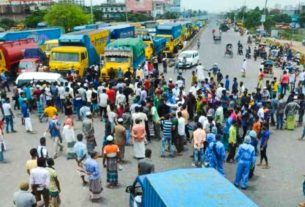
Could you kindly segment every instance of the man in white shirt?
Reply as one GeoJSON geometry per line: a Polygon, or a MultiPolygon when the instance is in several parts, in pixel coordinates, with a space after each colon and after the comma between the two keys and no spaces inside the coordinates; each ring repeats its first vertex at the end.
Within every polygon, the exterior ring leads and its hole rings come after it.
{"type": "Polygon", "coordinates": [[[264,120],[264,110],[262,105],[260,102],[260,107],[257,113],[257,115],[259,118],[260,122],[263,122],[264,120]]]}
{"type": "Polygon", "coordinates": [[[92,100],[92,95],[93,91],[92,90],[92,86],[89,86],[88,90],[86,92],[86,98],[87,102],[91,104],[92,100]]]}
{"type": "Polygon", "coordinates": [[[200,62],[196,69],[197,73],[197,82],[200,82],[205,80],[204,72],[204,68],[200,62]]]}
{"type": "Polygon", "coordinates": [[[136,120],[141,120],[141,125],[142,123],[145,127],[145,122],[148,121],[147,115],[141,111],[141,106],[136,106],[135,109],[135,113],[132,114],[132,118],[133,122],[134,125],[136,120]]]}
{"type": "Polygon", "coordinates": [[[30,183],[33,193],[35,196],[37,202],[41,200],[41,197],[43,197],[44,202],[45,206],[49,206],[49,197],[48,188],[50,181],[50,176],[48,171],[45,167],[46,163],[46,160],[43,158],[38,158],[37,161],[37,167],[32,169],[30,173],[30,183]]]}
{"type": "Polygon", "coordinates": [[[184,146],[183,148],[184,144],[185,139],[186,141],[185,132],[185,120],[182,116],[182,114],[180,110],[177,115],[178,115],[178,136],[177,136],[175,141],[175,145],[177,149],[177,155],[183,155],[180,153],[182,153],[184,146]]]}
{"type": "Polygon", "coordinates": [[[98,100],[100,111],[101,120],[104,118],[102,117],[106,117],[107,111],[108,100],[108,96],[106,92],[106,90],[104,87],[102,90],[102,93],[99,94],[99,98],[98,100]]]}
{"type": "Polygon", "coordinates": [[[123,95],[121,90],[118,90],[116,97],[116,106],[122,105],[125,106],[126,102],[126,98],[124,94],[123,95]]]}
{"type": "Polygon", "coordinates": [[[241,72],[242,70],[242,77],[246,77],[247,64],[247,60],[245,58],[243,61],[241,72]]]}
{"type": "Polygon", "coordinates": [[[224,88],[224,84],[222,83],[220,83],[218,88],[216,90],[216,100],[220,101],[224,90],[227,90],[224,88]]]}
{"type": "Polygon", "coordinates": [[[60,109],[63,113],[64,112],[64,108],[65,94],[65,88],[62,82],[61,84],[58,88],[58,92],[60,100],[60,109]]]}
{"type": "Polygon", "coordinates": [[[13,132],[17,132],[14,130],[13,121],[14,115],[12,111],[10,103],[10,99],[8,98],[7,97],[5,101],[2,105],[3,113],[5,119],[6,125],[6,133],[13,132]]]}

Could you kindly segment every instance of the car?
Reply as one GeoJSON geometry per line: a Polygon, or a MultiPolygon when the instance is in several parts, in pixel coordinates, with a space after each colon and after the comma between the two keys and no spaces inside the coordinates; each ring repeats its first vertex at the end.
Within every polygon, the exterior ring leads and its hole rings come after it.
{"type": "Polygon", "coordinates": [[[22,86],[28,83],[35,82],[43,82],[54,83],[56,82],[59,86],[59,84],[67,82],[65,79],[63,79],[62,75],[57,73],[43,72],[24,72],[26,73],[21,73],[17,78],[15,82],[17,86],[21,87],[22,86]]]}
{"type": "Polygon", "coordinates": [[[178,57],[178,67],[181,68],[192,68],[194,66],[199,64],[199,52],[195,50],[189,50],[181,52],[179,56],[178,57]]]}

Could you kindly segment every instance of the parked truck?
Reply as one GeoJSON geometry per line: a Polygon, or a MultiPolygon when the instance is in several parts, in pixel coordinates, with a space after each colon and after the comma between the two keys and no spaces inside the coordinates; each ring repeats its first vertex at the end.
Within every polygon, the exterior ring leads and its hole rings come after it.
{"type": "Polygon", "coordinates": [[[18,74],[22,73],[23,72],[36,72],[40,64],[44,65],[48,65],[47,60],[46,54],[39,48],[38,47],[34,48],[26,48],[24,51],[23,59],[20,60],[18,68],[18,74]]]}
{"type": "Polygon", "coordinates": [[[93,24],[81,25],[73,27],[73,31],[79,31],[91,29],[100,29],[110,26],[110,24],[104,23],[95,23],[97,24],[93,24]]]}
{"type": "Polygon", "coordinates": [[[181,169],[145,175],[138,176],[132,185],[126,188],[126,192],[130,194],[129,205],[131,207],[175,207],[179,206],[184,207],[259,207],[224,177],[218,173],[214,168],[193,168],[191,169],[181,169]]]}
{"type": "Polygon", "coordinates": [[[127,24],[128,25],[118,25],[106,27],[104,28],[110,31],[110,37],[111,41],[118,40],[116,39],[129,38],[134,38],[135,36],[135,27],[127,24]]]}
{"type": "Polygon", "coordinates": [[[10,75],[15,76],[17,73],[19,61],[24,58],[24,51],[26,48],[30,48],[37,47],[37,42],[36,44],[35,40],[30,38],[31,39],[25,39],[13,41],[8,41],[1,44],[0,45],[0,71],[7,71],[10,75]]]}
{"type": "Polygon", "coordinates": [[[105,48],[109,40],[109,31],[104,29],[99,29],[97,30],[86,30],[75,32],[70,33],[63,35],[59,38],[59,47],[54,47],[51,51],[49,62],[49,67],[50,71],[55,71],[63,73],[67,73],[73,67],[76,72],[78,72],[80,77],[83,77],[88,67],[95,64],[100,65],[100,58],[104,53],[105,48]]]}
{"type": "Polygon", "coordinates": [[[136,36],[144,41],[143,42],[146,44],[145,52],[145,56],[146,60],[150,60],[154,57],[157,57],[159,61],[160,60],[161,60],[163,53],[166,47],[166,42],[167,42],[166,38],[158,37],[153,37],[148,34],[144,35],[145,34],[141,35],[136,36]]]}
{"type": "Polygon", "coordinates": [[[14,41],[28,38],[32,38],[36,41],[39,46],[43,46],[46,40],[58,39],[63,33],[63,32],[62,28],[45,28],[43,29],[28,30],[13,32],[9,31],[9,32],[0,33],[0,41],[4,42],[7,41],[14,41]]]}
{"type": "Polygon", "coordinates": [[[104,65],[101,70],[101,74],[102,78],[110,78],[110,72],[113,72],[117,74],[118,70],[121,69],[123,73],[127,72],[129,68],[134,71],[143,66],[145,62],[145,44],[141,39],[137,38],[127,38],[123,39],[119,39],[107,45],[104,56],[104,65]]]}
{"type": "Polygon", "coordinates": [[[172,56],[173,54],[178,52],[179,48],[181,45],[181,31],[182,29],[181,24],[175,23],[168,23],[166,24],[162,24],[157,26],[156,31],[156,37],[160,37],[168,39],[167,40],[165,53],[169,56],[172,56]]]}

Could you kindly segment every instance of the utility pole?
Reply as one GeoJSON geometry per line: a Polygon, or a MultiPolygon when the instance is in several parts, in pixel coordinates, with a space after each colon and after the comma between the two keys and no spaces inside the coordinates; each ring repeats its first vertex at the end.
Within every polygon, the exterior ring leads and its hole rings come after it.
{"type": "MultiPolygon", "coordinates": [[[[264,23],[266,23],[267,17],[267,4],[268,0],[265,0],[265,5],[264,9],[265,21],[264,23]]],[[[264,27],[264,29],[265,29],[265,28],[264,27]]]]}
{"type": "Polygon", "coordinates": [[[92,25],[94,23],[93,10],[92,0],[90,0],[90,9],[91,21],[92,25]]]}

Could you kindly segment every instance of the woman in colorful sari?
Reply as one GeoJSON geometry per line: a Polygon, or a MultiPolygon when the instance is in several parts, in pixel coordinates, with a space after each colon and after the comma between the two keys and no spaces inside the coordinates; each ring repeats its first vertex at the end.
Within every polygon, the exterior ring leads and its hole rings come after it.
{"type": "Polygon", "coordinates": [[[108,135],[106,139],[107,141],[106,145],[103,149],[103,156],[104,154],[103,160],[103,164],[105,168],[106,166],[107,172],[107,180],[108,184],[107,187],[111,188],[117,186],[118,184],[118,159],[120,159],[119,154],[119,149],[118,145],[114,144],[114,139],[112,135],[108,135]]]}
{"type": "Polygon", "coordinates": [[[63,138],[65,139],[67,146],[66,153],[67,151],[67,159],[73,159],[74,157],[74,152],[73,148],[76,141],[75,136],[74,128],[73,126],[73,122],[72,118],[67,117],[64,122],[64,124],[62,132],[63,138]]]}
{"type": "Polygon", "coordinates": [[[90,197],[91,201],[100,199],[102,196],[102,189],[103,191],[101,179],[100,168],[97,161],[95,160],[99,157],[97,152],[93,151],[91,151],[90,154],[90,158],[87,159],[84,164],[85,173],[87,174],[89,181],[89,185],[90,197]]]}

